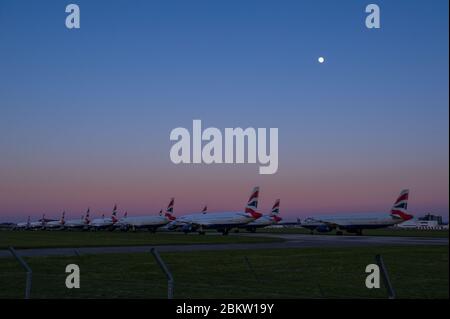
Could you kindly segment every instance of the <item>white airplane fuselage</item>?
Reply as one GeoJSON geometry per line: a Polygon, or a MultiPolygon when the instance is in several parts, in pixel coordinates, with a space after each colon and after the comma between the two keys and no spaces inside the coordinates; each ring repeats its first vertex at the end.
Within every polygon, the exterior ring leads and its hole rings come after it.
{"type": "Polygon", "coordinates": [[[112,218],[99,218],[97,219],[93,219],[89,225],[89,227],[91,227],[95,229],[99,229],[108,228],[112,226],[113,226],[114,222],[113,222],[112,218]]]}
{"type": "Polygon", "coordinates": [[[30,224],[32,223],[24,222],[19,222],[21,223],[17,223],[15,227],[17,229],[25,229],[30,228],[30,224]]]}
{"type": "Polygon", "coordinates": [[[268,215],[264,215],[259,218],[244,225],[239,227],[240,228],[245,229],[248,231],[255,232],[257,228],[262,228],[273,225],[277,224],[278,222],[282,220],[282,219],[277,217],[277,216],[268,215]]]}
{"type": "Polygon", "coordinates": [[[382,228],[392,226],[404,222],[403,219],[394,217],[389,214],[382,213],[380,214],[360,214],[341,216],[320,216],[309,218],[300,224],[303,227],[312,230],[316,230],[320,232],[325,232],[330,231],[336,228],[341,230],[372,229],[382,228]]]}
{"type": "Polygon", "coordinates": [[[45,223],[39,222],[41,221],[35,221],[37,222],[33,222],[29,223],[29,227],[27,228],[32,229],[39,229],[45,227],[45,223]]]}
{"type": "Polygon", "coordinates": [[[244,226],[262,227],[264,227],[276,224],[278,222],[272,217],[274,216],[264,215],[263,216],[251,222],[244,226]]]}
{"type": "Polygon", "coordinates": [[[199,213],[181,216],[175,221],[171,223],[172,226],[179,227],[183,227],[184,230],[189,231],[194,231],[198,229],[214,229],[223,230],[241,226],[245,225],[255,220],[255,218],[250,215],[243,212],[220,212],[216,213],[206,213],[208,214],[199,213]]]}
{"type": "Polygon", "coordinates": [[[114,226],[121,227],[129,227],[133,229],[140,228],[157,229],[155,228],[161,227],[169,223],[171,221],[165,216],[138,216],[134,217],[126,217],[119,220],[114,226]]]}
{"type": "Polygon", "coordinates": [[[44,227],[47,229],[49,229],[62,228],[64,226],[64,222],[63,224],[60,220],[56,220],[54,221],[50,221],[46,223],[44,227]]]}
{"type": "Polygon", "coordinates": [[[67,220],[64,225],[65,228],[71,228],[69,229],[79,228],[83,228],[88,227],[88,223],[83,219],[75,219],[73,220],[67,220]]]}

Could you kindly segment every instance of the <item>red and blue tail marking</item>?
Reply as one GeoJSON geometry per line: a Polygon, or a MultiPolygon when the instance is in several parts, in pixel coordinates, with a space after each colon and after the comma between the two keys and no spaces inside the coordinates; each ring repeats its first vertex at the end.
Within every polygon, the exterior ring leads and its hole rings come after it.
{"type": "Polygon", "coordinates": [[[404,189],[406,190],[402,190],[399,196],[396,200],[391,210],[391,215],[395,218],[399,218],[405,221],[409,220],[413,218],[413,216],[407,213],[408,200],[409,196],[409,189],[404,189]]]}
{"type": "Polygon", "coordinates": [[[252,191],[251,195],[248,201],[247,205],[245,209],[245,213],[250,214],[252,217],[256,219],[261,217],[263,215],[262,214],[257,212],[258,201],[259,195],[259,187],[255,187],[252,191]]]}
{"type": "Polygon", "coordinates": [[[270,216],[271,217],[273,221],[278,222],[282,220],[282,218],[278,216],[279,214],[280,199],[277,199],[274,204],[272,208],[272,210],[270,216]]]}
{"type": "Polygon", "coordinates": [[[166,210],[165,216],[170,220],[172,221],[176,219],[173,215],[174,205],[174,198],[171,198],[171,199],[168,206],[166,210]]]}

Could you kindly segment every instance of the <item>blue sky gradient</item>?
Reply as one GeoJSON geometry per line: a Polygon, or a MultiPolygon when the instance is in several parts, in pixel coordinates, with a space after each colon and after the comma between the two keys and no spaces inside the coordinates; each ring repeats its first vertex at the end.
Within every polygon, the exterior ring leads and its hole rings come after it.
{"type": "Polygon", "coordinates": [[[0,216],[11,217],[38,214],[45,210],[55,214],[63,209],[79,212],[88,204],[104,211],[116,201],[138,213],[157,211],[169,196],[181,197],[180,211],[198,210],[204,201],[210,201],[218,209],[239,208],[253,185],[260,183],[267,196],[266,207],[277,197],[281,197],[287,215],[293,215],[387,209],[402,187],[411,187],[411,204],[421,213],[432,211],[448,216],[448,84],[448,1],[375,1],[381,8],[381,30],[369,30],[364,26],[366,1],[73,1],[81,7],[81,30],[68,30],[65,26],[65,1],[23,1],[1,0],[0,5],[0,193],[0,216]],[[169,160],[169,132],[176,127],[191,127],[193,119],[202,119],[204,126],[225,127],[278,127],[280,131],[280,169],[274,176],[258,176],[257,166],[175,166],[169,160]],[[325,56],[325,64],[317,63],[318,56],[325,56]]]}

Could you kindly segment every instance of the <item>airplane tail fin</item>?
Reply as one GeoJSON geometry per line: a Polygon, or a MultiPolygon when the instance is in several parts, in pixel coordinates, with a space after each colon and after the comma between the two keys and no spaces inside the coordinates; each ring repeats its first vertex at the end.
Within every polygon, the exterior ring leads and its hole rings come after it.
{"type": "Polygon", "coordinates": [[[206,214],[207,212],[207,206],[205,205],[202,211],[203,214],[206,214]]]}
{"type": "Polygon", "coordinates": [[[275,216],[279,214],[279,211],[280,199],[277,199],[274,204],[272,208],[272,210],[270,216],[275,216]]]}
{"type": "Polygon", "coordinates": [[[65,224],[65,211],[63,211],[60,221],[60,224],[63,225],[65,224]]]}
{"type": "Polygon", "coordinates": [[[88,208],[86,212],[85,219],[84,217],[85,224],[89,224],[90,222],[90,208],[88,208]]]}
{"type": "Polygon", "coordinates": [[[258,201],[259,195],[259,187],[254,187],[252,191],[251,195],[248,201],[247,205],[245,209],[245,213],[249,214],[254,218],[256,219],[261,217],[262,215],[261,213],[257,212],[258,201]]]}
{"type": "Polygon", "coordinates": [[[277,222],[281,221],[282,219],[283,218],[279,217],[279,211],[280,199],[277,199],[275,202],[275,203],[272,208],[270,215],[273,220],[277,222]]]}
{"type": "Polygon", "coordinates": [[[168,206],[166,210],[165,216],[170,220],[172,221],[176,219],[175,218],[173,215],[174,205],[174,198],[171,198],[171,199],[168,206]]]}
{"type": "Polygon", "coordinates": [[[412,215],[408,214],[407,209],[409,193],[409,189],[403,189],[391,209],[391,216],[398,219],[403,219],[401,220],[406,221],[412,219],[413,217],[412,215]]]}
{"type": "Polygon", "coordinates": [[[117,206],[115,203],[111,217],[112,222],[114,223],[118,221],[117,214],[117,206]]]}

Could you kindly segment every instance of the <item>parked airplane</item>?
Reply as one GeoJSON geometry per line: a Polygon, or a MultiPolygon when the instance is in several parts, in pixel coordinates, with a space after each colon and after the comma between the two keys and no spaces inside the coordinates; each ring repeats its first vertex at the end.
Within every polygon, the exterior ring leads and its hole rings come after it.
{"type": "Polygon", "coordinates": [[[255,232],[257,228],[261,228],[276,224],[282,220],[283,219],[277,215],[279,215],[279,211],[280,199],[277,199],[274,205],[273,205],[271,213],[268,215],[264,215],[261,217],[245,225],[240,227],[246,229],[246,230],[251,232],[255,232]]]}
{"type": "Polygon", "coordinates": [[[46,224],[48,221],[45,217],[45,213],[42,218],[43,219],[37,220],[39,221],[32,222],[29,224],[29,228],[27,229],[40,229],[44,228],[46,224]]]}
{"type": "Polygon", "coordinates": [[[61,229],[64,227],[65,221],[65,211],[64,211],[61,216],[60,220],[55,220],[47,222],[44,227],[46,228],[44,229],[61,229]]]}
{"type": "Polygon", "coordinates": [[[104,213],[101,218],[94,219],[89,225],[89,227],[96,230],[103,229],[108,229],[112,230],[114,225],[114,224],[118,222],[117,213],[117,205],[115,205],[112,212],[111,217],[107,218],[105,218],[104,213]]]}
{"type": "Polygon", "coordinates": [[[205,234],[205,229],[215,229],[224,235],[228,234],[230,229],[244,225],[261,217],[263,215],[256,211],[258,202],[259,192],[259,187],[255,187],[252,192],[244,212],[232,212],[206,213],[206,209],[199,213],[187,215],[178,218],[169,225],[169,229],[181,228],[185,233],[197,231],[201,234],[205,234]]]}
{"type": "Polygon", "coordinates": [[[151,232],[155,232],[158,228],[164,226],[169,223],[175,220],[175,217],[173,216],[174,202],[174,198],[171,199],[164,215],[162,209],[158,215],[140,216],[132,217],[128,217],[127,214],[114,225],[124,230],[146,229],[151,232]]]}
{"type": "Polygon", "coordinates": [[[85,229],[89,227],[90,221],[90,209],[88,208],[85,216],[81,216],[81,218],[79,219],[67,220],[64,225],[65,228],[72,229],[85,229]]]}
{"type": "Polygon", "coordinates": [[[359,214],[347,216],[328,216],[308,218],[300,224],[305,228],[310,229],[313,234],[314,231],[323,232],[329,232],[333,230],[337,230],[336,235],[342,235],[344,230],[350,233],[362,234],[363,229],[372,229],[388,227],[409,220],[414,217],[407,212],[407,203],[409,194],[409,190],[406,189],[402,191],[391,209],[390,214],[359,214]]]}
{"type": "Polygon", "coordinates": [[[14,228],[15,229],[30,229],[31,227],[31,217],[29,216],[28,215],[27,222],[21,222],[16,224],[14,228]]]}
{"type": "Polygon", "coordinates": [[[40,229],[45,228],[45,225],[50,222],[52,222],[55,220],[47,219],[45,218],[45,214],[44,213],[42,217],[40,220],[32,222],[30,216],[28,216],[27,221],[28,222],[23,222],[16,224],[15,229],[24,229],[28,230],[35,229],[40,229]]]}

